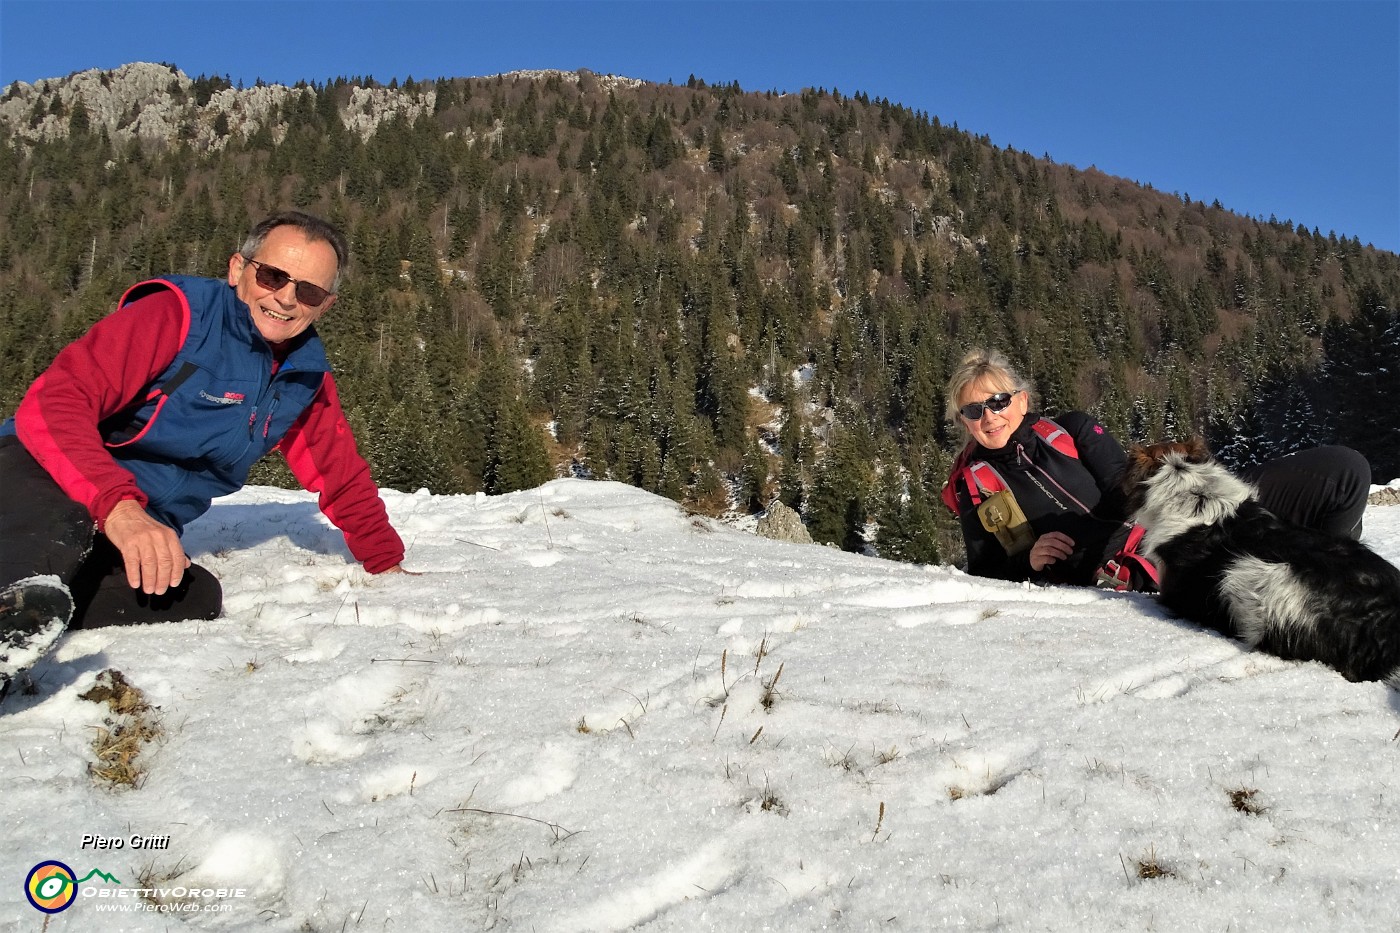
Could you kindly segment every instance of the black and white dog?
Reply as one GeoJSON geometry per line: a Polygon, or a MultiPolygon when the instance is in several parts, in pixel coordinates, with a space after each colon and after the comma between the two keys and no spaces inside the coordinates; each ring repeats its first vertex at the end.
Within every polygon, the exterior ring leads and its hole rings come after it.
{"type": "Polygon", "coordinates": [[[1186,443],[1165,443],[1132,449],[1123,483],[1131,515],[1146,531],[1139,550],[1157,565],[1162,576],[1160,599],[1172,612],[1283,658],[1324,662],[1352,681],[1383,680],[1400,691],[1400,569],[1357,541],[1289,524],[1257,503],[1253,488],[1212,459],[1199,438],[1186,443]]]}

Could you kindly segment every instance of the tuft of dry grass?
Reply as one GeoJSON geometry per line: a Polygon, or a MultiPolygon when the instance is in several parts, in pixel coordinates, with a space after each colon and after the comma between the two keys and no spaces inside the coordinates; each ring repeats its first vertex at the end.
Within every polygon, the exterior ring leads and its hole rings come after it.
{"type": "Polygon", "coordinates": [[[79,698],[107,706],[112,714],[101,726],[93,727],[98,731],[92,746],[96,760],[88,766],[90,774],[112,787],[136,787],[145,773],[145,767],[138,759],[146,744],[159,738],[164,733],[160,721],[141,690],[130,684],[122,673],[114,668],[99,673],[96,684],[79,698]]]}
{"type": "Polygon", "coordinates": [[[1238,788],[1227,792],[1231,805],[1236,811],[1250,815],[1259,815],[1267,811],[1267,807],[1263,806],[1257,799],[1258,790],[1251,788],[1238,788]]]}
{"type": "Polygon", "coordinates": [[[856,761],[852,754],[854,747],[854,742],[843,754],[839,754],[833,749],[829,747],[823,751],[824,758],[828,764],[846,771],[856,770],[856,761]]]}
{"type": "Polygon", "coordinates": [[[96,703],[106,703],[114,714],[124,714],[137,713],[149,709],[142,691],[130,684],[122,673],[115,669],[107,669],[97,676],[96,684],[78,698],[96,703]]]}
{"type": "Polygon", "coordinates": [[[140,870],[137,876],[137,887],[142,889],[139,895],[146,902],[156,904],[163,903],[155,889],[177,878],[188,867],[183,857],[171,867],[157,870],[155,862],[148,863],[140,870]]]}
{"type": "Polygon", "coordinates": [[[1158,858],[1153,847],[1144,856],[1136,861],[1136,873],[1138,878],[1145,879],[1172,878],[1176,877],[1175,872],[1158,858]]]}
{"type": "Polygon", "coordinates": [[[771,812],[785,817],[790,814],[790,810],[786,803],[775,793],[765,776],[764,788],[760,798],[760,809],[765,812],[771,812]]]}

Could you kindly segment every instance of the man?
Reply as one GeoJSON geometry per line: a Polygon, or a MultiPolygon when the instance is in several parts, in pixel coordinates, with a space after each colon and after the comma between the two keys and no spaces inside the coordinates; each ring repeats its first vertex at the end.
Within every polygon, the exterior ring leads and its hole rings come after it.
{"type": "Polygon", "coordinates": [[[0,690],[14,673],[32,663],[69,624],[104,625],[217,617],[223,605],[219,581],[186,557],[179,539],[185,525],[208,509],[213,498],[239,489],[256,460],[276,446],[303,487],[319,494],[319,507],[344,534],[351,552],[371,573],[402,572],[403,543],[391,524],[345,418],[322,344],[313,326],[334,304],[347,254],[345,238],[333,225],[294,210],[263,219],[229,261],[226,281],[178,276],[137,284],[122,297],[117,310],[64,350],[31,386],[12,420],[0,427],[0,690]]]}

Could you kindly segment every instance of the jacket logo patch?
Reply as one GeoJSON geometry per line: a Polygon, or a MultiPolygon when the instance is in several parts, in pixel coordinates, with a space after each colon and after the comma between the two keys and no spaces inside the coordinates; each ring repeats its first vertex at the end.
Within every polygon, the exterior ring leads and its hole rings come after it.
{"type": "Polygon", "coordinates": [[[204,399],[211,402],[222,405],[233,405],[242,404],[245,400],[245,394],[234,392],[225,392],[221,397],[212,395],[201,389],[198,394],[204,399]]]}

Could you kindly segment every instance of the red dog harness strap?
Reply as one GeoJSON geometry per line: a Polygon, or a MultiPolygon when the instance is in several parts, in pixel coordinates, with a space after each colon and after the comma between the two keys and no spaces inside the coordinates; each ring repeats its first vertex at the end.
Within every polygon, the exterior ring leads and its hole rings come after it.
{"type": "Polygon", "coordinates": [[[1122,549],[1099,569],[1096,576],[1096,585],[1102,588],[1123,591],[1133,589],[1132,573],[1134,567],[1151,580],[1154,588],[1160,589],[1160,577],[1156,567],[1148,560],[1136,552],[1145,532],[1144,526],[1134,524],[1122,549]]]}

